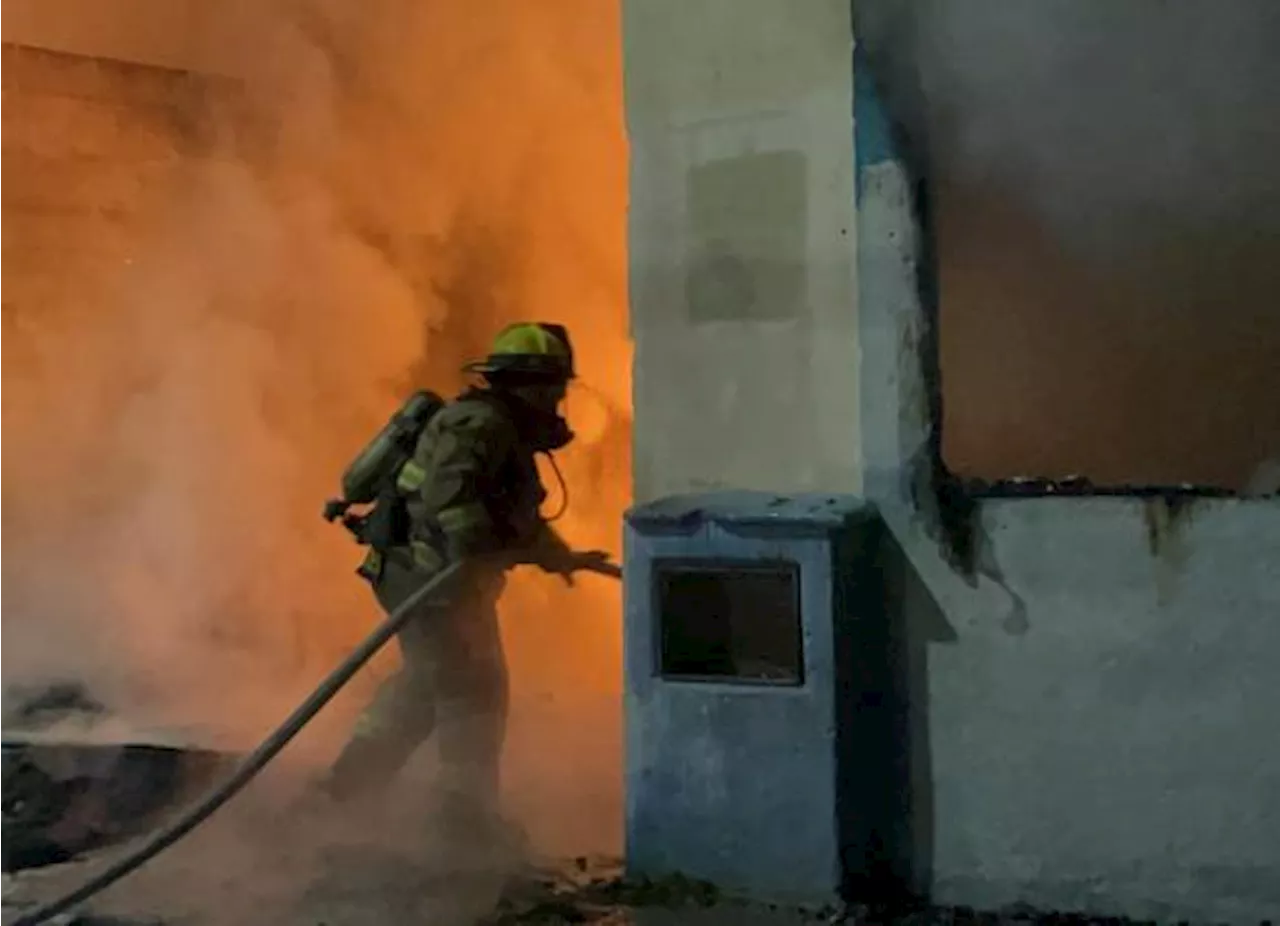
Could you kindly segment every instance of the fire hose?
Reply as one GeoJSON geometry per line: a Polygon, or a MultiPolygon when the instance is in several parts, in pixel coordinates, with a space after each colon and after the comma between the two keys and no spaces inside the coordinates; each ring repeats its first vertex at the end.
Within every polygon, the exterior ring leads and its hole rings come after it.
{"type": "MultiPolygon", "coordinates": [[[[75,889],[19,918],[12,926],[37,926],[80,904],[133,872],[195,829],[241,790],[267,766],[275,757],[378,651],[390,641],[415,613],[416,608],[457,573],[463,564],[456,561],[427,581],[388,615],[274,732],[257,747],[225,782],[156,834],[142,846],[75,889]]],[[[621,577],[620,568],[613,566],[607,572],[604,568],[592,570],[621,577]]]]}

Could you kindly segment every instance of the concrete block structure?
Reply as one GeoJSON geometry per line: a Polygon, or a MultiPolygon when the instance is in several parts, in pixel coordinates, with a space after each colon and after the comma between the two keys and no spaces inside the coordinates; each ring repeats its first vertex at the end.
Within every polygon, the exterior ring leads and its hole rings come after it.
{"type": "Polygon", "coordinates": [[[879,523],[872,509],[856,498],[755,493],[717,493],[670,498],[634,509],[628,517],[625,663],[627,866],[635,877],[680,871],[736,890],[776,899],[837,900],[851,877],[870,881],[891,836],[879,827],[895,795],[891,782],[895,748],[888,698],[891,655],[876,562],[879,523]]]}

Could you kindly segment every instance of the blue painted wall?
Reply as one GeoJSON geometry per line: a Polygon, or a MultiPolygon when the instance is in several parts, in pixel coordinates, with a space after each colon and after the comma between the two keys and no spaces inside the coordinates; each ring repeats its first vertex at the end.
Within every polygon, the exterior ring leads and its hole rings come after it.
{"type": "Polygon", "coordinates": [[[866,168],[898,159],[899,153],[892,122],[876,80],[872,74],[865,49],[860,45],[855,45],[853,62],[854,70],[854,91],[855,181],[857,194],[860,200],[864,192],[862,183],[866,168]]]}

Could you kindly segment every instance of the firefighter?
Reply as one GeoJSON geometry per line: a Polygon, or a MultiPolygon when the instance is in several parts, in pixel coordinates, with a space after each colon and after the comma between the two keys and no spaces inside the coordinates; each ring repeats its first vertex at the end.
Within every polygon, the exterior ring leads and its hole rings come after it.
{"type": "Polygon", "coordinates": [[[575,370],[568,332],[558,324],[524,323],[509,326],[496,337],[488,358],[465,367],[483,381],[431,415],[395,481],[407,508],[407,543],[369,551],[360,572],[371,581],[379,604],[389,613],[446,564],[461,560],[462,573],[424,604],[401,632],[402,668],[386,680],[362,715],[323,784],[329,796],[340,801],[382,789],[428,735],[436,734],[443,768],[446,818],[468,831],[501,821],[498,802],[500,761],[508,713],[508,676],[495,608],[509,568],[526,562],[558,575],[571,585],[574,572],[608,564],[607,552],[573,552],[539,514],[545,494],[535,463],[535,453],[562,449],[574,436],[558,411],[575,370]]]}

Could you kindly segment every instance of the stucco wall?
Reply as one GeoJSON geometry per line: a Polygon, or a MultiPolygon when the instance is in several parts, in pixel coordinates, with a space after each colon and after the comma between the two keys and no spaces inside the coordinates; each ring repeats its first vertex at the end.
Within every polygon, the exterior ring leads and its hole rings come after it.
{"type": "Polygon", "coordinates": [[[859,490],[857,386],[858,350],[853,300],[854,222],[849,66],[851,43],[849,4],[836,0],[786,4],[763,0],[645,0],[624,3],[627,111],[631,148],[630,212],[632,329],[635,347],[635,493],[638,501],[673,492],[726,486],[799,490],[818,486],[859,490]]]}
{"type": "MultiPolygon", "coordinates": [[[[1280,506],[1273,500],[1200,500],[1183,509],[1134,498],[1000,500],[981,503],[971,527],[978,548],[976,578],[953,571],[937,537],[938,518],[920,479],[929,454],[931,380],[920,347],[932,336],[918,290],[919,232],[913,221],[910,180],[867,93],[854,94],[848,3],[837,0],[797,3],[625,1],[628,110],[633,162],[631,185],[632,323],[635,339],[635,492],[638,500],[706,485],[785,491],[800,488],[863,491],[879,504],[903,553],[902,593],[893,599],[906,628],[910,719],[909,878],[940,901],[986,906],[1014,903],[1145,916],[1253,922],[1280,912],[1280,805],[1280,741],[1268,716],[1280,693],[1280,506]],[[786,148],[821,166],[809,187],[809,238],[801,257],[810,283],[803,320],[754,317],[693,322],[685,264],[696,253],[689,180],[703,137],[715,137],[727,154],[786,148]],[[857,158],[850,108],[859,122],[857,158]]],[[[731,223],[769,226],[781,199],[743,193],[731,223]]],[[[718,298],[731,302],[750,290],[726,285],[718,298]]]]}

